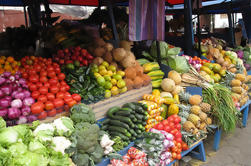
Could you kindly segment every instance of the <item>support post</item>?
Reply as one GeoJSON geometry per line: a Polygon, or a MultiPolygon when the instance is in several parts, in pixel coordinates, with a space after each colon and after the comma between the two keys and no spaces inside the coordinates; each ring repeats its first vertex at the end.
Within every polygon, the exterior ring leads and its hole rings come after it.
{"type": "Polygon", "coordinates": [[[197,25],[197,31],[198,45],[199,53],[199,57],[201,57],[201,36],[200,21],[200,10],[199,6],[200,8],[199,4],[199,0],[197,0],[197,13],[198,11],[197,16],[197,20],[198,18],[197,25]]]}
{"type": "Polygon", "coordinates": [[[112,5],[111,1],[109,0],[108,3],[108,10],[109,14],[112,24],[113,35],[115,40],[115,44],[114,42],[115,48],[118,48],[118,44],[119,40],[118,33],[117,31],[114,17],[112,5]]]}
{"type": "Polygon", "coordinates": [[[229,7],[227,15],[228,15],[229,30],[230,42],[230,47],[235,47],[234,36],[234,32],[233,23],[231,11],[230,7],[229,7]]]}
{"type": "Polygon", "coordinates": [[[193,29],[192,18],[192,5],[191,0],[185,0],[184,3],[184,17],[185,27],[184,25],[185,31],[184,33],[185,37],[185,54],[190,55],[188,56],[193,56],[194,37],[193,29]]]}
{"type": "Polygon", "coordinates": [[[242,15],[245,27],[247,34],[248,39],[250,44],[251,44],[251,21],[250,23],[251,18],[251,14],[250,10],[251,12],[251,7],[246,8],[248,9],[242,9],[242,15]]]}
{"type": "Polygon", "coordinates": [[[27,15],[26,6],[23,6],[24,11],[25,23],[26,28],[28,28],[28,24],[27,15]]]}

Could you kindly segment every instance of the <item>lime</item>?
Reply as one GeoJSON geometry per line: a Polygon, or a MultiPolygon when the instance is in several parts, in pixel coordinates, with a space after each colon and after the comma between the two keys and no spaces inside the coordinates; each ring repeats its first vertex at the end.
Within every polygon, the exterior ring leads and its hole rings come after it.
{"type": "Polygon", "coordinates": [[[107,81],[105,83],[105,87],[104,85],[105,89],[107,89],[108,90],[112,88],[112,83],[107,81]]]}
{"type": "Polygon", "coordinates": [[[120,94],[119,93],[119,89],[115,86],[114,85],[111,89],[111,92],[113,96],[120,94]]]}
{"type": "Polygon", "coordinates": [[[127,87],[126,86],[124,87],[121,89],[120,88],[120,93],[125,93],[127,91],[127,87]]]}
{"type": "Polygon", "coordinates": [[[113,74],[114,73],[110,70],[108,70],[107,73],[107,75],[112,76],[113,74]]]}
{"type": "Polygon", "coordinates": [[[101,71],[102,70],[106,70],[106,67],[103,65],[101,65],[97,68],[101,71]]]}
{"type": "Polygon", "coordinates": [[[104,78],[105,80],[110,82],[111,80],[111,76],[107,75],[105,75],[104,78]]]}
{"type": "Polygon", "coordinates": [[[98,67],[93,67],[92,70],[93,73],[98,73],[99,71],[98,67]]]}
{"type": "Polygon", "coordinates": [[[113,85],[117,85],[117,80],[113,78],[114,79],[111,79],[112,86],[113,85]]]}
{"type": "Polygon", "coordinates": [[[97,78],[97,81],[99,85],[104,86],[106,82],[105,81],[104,77],[101,76],[97,78]]]}
{"type": "Polygon", "coordinates": [[[121,80],[122,78],[122,76],[118,74],[114,74],[116,75],[113,75],[113,78],[117,80],[121,80]]]}
{"type": "Polygon", "coordinates": [[[121,79],[122,80],[118,80],[117,84],[118,88],[122,88],[126,86],[126,85],[125,81],[121,79]]]}
{"type": "Polygon", "coordinates": [[[101,77],[103,77],[98,73],[94,73],[94,75],[96,78],[101,77]]]}
{"type": "Polygon", "coordinates": [[[116,71],[116,67],[114,65],[110,65],[108,68],[108,70],[112,70],[110,71],[114,72],[116,71]]]}
{"type": "Polygon", "coordinates": [[[70,70],[74,70],[74,68],[75,68],[73,64],[70,63],[66,65],[66,68],[70,70]]]}
{"type": "Polygon", "coordinates": [[[107,69],[109,67],[109,63],[106,61],[104,61],[101,65],[105,66],[107,69]]]}
{"type": "Polygon", "coordinates": [[[125,72],[120,70],[120,71],[117,72],[117,74],[121,75],[123,78],[125,76],[125,72]]]}
{"type": "Polygon", "coordinates": [[[105,98],[110,98],[111,96],[111,91],[109,90],[105,90],[105,98]]]}
{"type": "Polygon", "coordinates": [[[101,70],[99,72],[102,76],[107,75],[107,70],[105,69],[101,70]]]}

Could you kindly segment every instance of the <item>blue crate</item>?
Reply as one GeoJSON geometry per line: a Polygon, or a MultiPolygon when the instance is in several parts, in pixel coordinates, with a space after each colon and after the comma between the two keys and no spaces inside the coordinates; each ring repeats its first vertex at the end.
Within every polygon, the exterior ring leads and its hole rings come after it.
{"type": "Polygon", "coordinates": [[[186,92],[190,93],[192,95],[198,95],[202,96],[202,88],[200,87],[186,87],[186,92]]]}

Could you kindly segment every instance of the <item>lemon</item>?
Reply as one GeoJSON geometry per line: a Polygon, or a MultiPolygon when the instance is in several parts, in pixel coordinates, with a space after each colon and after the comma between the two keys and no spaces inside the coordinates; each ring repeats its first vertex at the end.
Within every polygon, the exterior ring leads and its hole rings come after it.
{"type": "Polygon", "coordinates": [[[105,98],[110,98],[111,96],[111,91],[109,90],[105,90],[105,98]]]}
{"type": "Polygon", "coordinates": [[[114,65],[110,65],[108,68],[108,70],[112,70],[110,71],[114,72],[116,71],[116,67],[114,65]]]}
{"type": "Polygon", "coordinates": [[[98,67],[99,71],[104,70],[106,70],[106,67],[103,65],[101,65],[98,67]]]}
{"type": "Polygon", "coordinates": [[[118,71],[117,74],[122,76],[123,78],[125,76],[125,72],[123,71],[118,71]]]}
{"type": "Polygon", "coordinates": [[[101,65],[105,66],[107,69],[109,67],[109,63],[106,61],[104,61],[101,65]]]}
{"type": "Polygon", "coordinates": [[[110,70],[108,70],[107,73],[107,75],[112,76],[113,74],[114,73],[110,70]]]}
{"type": "Polygon", "coordinates": [[[94,75],[96,78],[101,77],[103,77],[98,73],[94,73],[94,75]]]}
{"type": "Polygon", "coordinates": [[[111,79],[112,86],[113,85],[117,85],[117,80],[113,78],[114,79],[111,79]]]}
{"type": "Polygon", "coordinates": [[[111,80],[111,76],[107,75],[105,75],[104,78],[105,80],[110,82],[111,80]]]}
{"type": "Polygon", "coordinates": [[[119,93],[119,89],[115,86],[114,85],[111,89],[111,92],[113,96],[120,94],[119,93]]]}
{"type": "Polygon", "coordinates": [[[117,84],[118,88],[124,88],[126,85],[125,81],[121,79],[122,80],[118,80],[117,84]]]}
{"type": "Polygon", "coordinates": [[[127,87],[126,86],[124,87],[121,89],[120,88],[120,93],[125,93],[127,91],[127,87]]]}
{"type": "Polygon", "coordinates": [[[99,85],[104,86],[106,82],[105,81],[104,77],[101,76],[97,78],[97,81],[99,85]]]}
{"type": "Polygon", "coordinates": [[[113,78],[117,80],[121,80],[122,78],[122,76],[118,74],[116,74],[112,76],[113,78]]]}
{"type": "Polygon", "coordinates": [[[102,76],[107,75],[107,71],[108,70],[104,69],[99,72],[102,76]]]}
{"type": "Polygon", "coordinates": [[[112,88],[112,83],[110,82],[105,82],[105,87],[104,85],[105,89],[107,89],[108,90],[112,88]]]}

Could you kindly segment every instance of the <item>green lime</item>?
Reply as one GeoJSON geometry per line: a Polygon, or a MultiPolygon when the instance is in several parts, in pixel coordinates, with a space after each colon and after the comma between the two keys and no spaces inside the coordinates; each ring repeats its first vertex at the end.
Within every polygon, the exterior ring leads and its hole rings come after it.
{"type": "Polygon", "coordinates": [[[112,76],[113,78],[117,80],[121,80],[122,78],[122,76],[118,74],[116,74],[112,76]]]}
{"type": "Polygon", "coordinates": [[[105,81],[104,77],[100,76],[98,78],[97,76],[97,81],[100,86],[104,86],[106,82],[105,81]]]}
{"type": "Polygon", "coordinates": [[[104,61],[101,65],[105,66],[107,69],[109,67],[109,63],[106,61],[104,61]]]}
{"type": "Polygon", "coordinates": [[[118,88],[124,88],[126,85],[125,81],[121,79],[121,81],[120,79],[117,83],[118,88]]]}
{"type": "Polygon", "coordinates": [[[112,88],[112,83],[110,82],[105,82],[105,87],[104,85],[105,89],[107,89],[108,90],[112,88]]]}
{"type": "Polygon", "coordinates": [[[66,68],[70,70],[74,70],[74,68],[75,68],[73,64],[70,63],[66,65],[66,68]]]}
{"type": "Polygon", "coordinates": [[[111,91],[109,90],[105,90],[105,98],[110,98],[111,96],[111,91]]]}
{"type": "Polygon", "coordinates": [[[113,78],[114,79],[111,79],[112,86],[113,85],[117,85],[117,80],[113,78]]]}
{"type": "Polygon", "coordinates": [[[105,80],[110,82],[111,80],[111,76],[107,75],[105,75],[104,78],[105,80]]]}
{"type": "Polygon", "coordinates": [[[120,71],[117,72],[117,74],[121,75],[123,78],[125,76],[125,72],[120,70],[120,71]]]}
{"type": "Polygon", "coordinates": [[[112,70],[110,71],[114,72],[116,71],[116,67],[114,65],[110,65],[108,68],[108,70],[112,70]]]}

